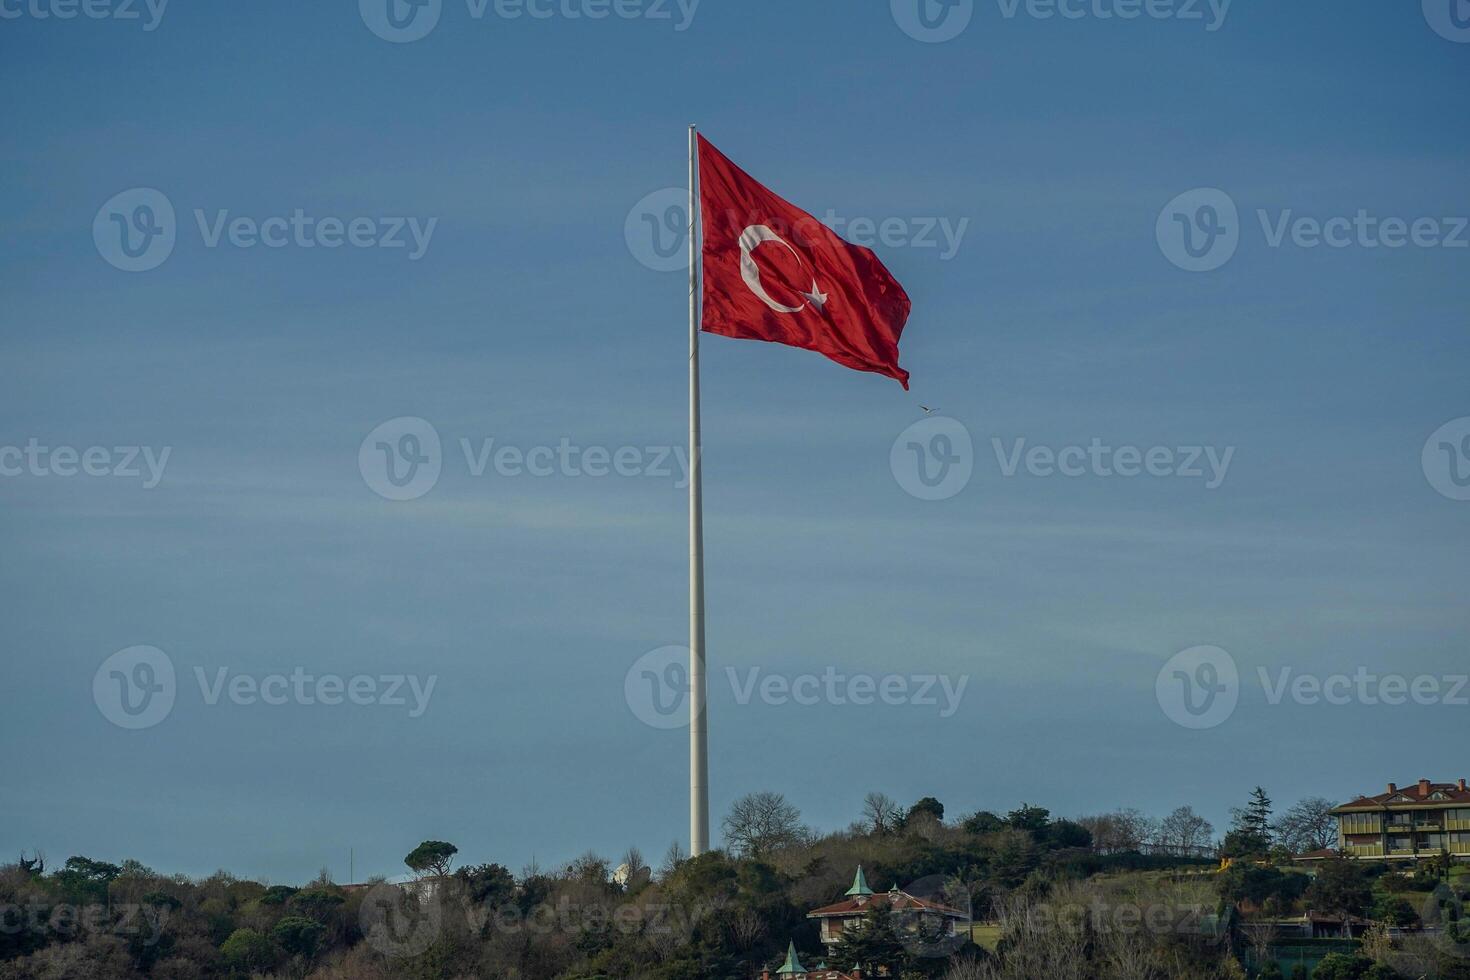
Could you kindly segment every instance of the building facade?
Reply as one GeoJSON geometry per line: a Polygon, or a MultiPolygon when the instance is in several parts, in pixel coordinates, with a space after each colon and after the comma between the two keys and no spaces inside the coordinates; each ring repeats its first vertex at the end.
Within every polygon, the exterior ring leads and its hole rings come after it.
{"type": "Polygon", "coordinates": [[[882,911],[890,915],[894,927],[900,934],[923,935],[929,941],[941,941],[967,935],[972,919],[968,912],[910,894],[894,887],[885,893],[875,893],[867,884],[863,869],[859,865],[852,887],[846,892],[844,901],[811,911],[807,918],[819,921],[821,942],[830,949],[841,942],[844,932],[875,911],[882,911]]]}
{"type": "Polygon", "coordinates": [[[1418,860],[1448,854],[1458,861],[1470,860],[1470,791],[1463,778],[1456,783],[1432,783],[1427,778],[1401,788],[1397,783],[1389,783],[1386,792],[1356,799],[1332,810],[1338,821],[1339,851],[1352,858],[1390,860],[1418,860]]]}

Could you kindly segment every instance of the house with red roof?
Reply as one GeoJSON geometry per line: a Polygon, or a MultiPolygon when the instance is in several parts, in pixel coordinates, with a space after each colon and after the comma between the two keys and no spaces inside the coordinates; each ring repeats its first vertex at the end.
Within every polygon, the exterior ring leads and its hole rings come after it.
{"type": "Polygon", "coordinates": [[[864,917],[876,911],[889,912],[898,931],[924,936],[940,941],[967,934],[971,924],[971,917],[968,912],[902,891],[895,886],[885,893],[876,893],[868,886],[863,869],[859,865],[852,885],[845,894],[844,900],[812,911],[806,917],[819,921],[821,941],[830,949],[840,943],[846,928],[862,921],[864,917]]]}
{"type": "Polygon", "coordinates": [[[861,970],[848,973],[829,968],[824,963],[811,970],[803,966],[793,943],[789,943],[786,962],[773,974],[769,969],[762,971],[761,980],[866,980],[861,970]]]}
{"type": "Polygon", "coordinates": [[[1339,848],[1346,857],[1365,859],[1413,861],[1447,854],[1456,860],[1470,860],[1470,791],[1464,778],[1455,783],[1434,783],[1427,779],[1401,788],[1397,783],[1388,783],[1386,792],[1357,798],[1332,810],[1339,824],[1339,848]]]}

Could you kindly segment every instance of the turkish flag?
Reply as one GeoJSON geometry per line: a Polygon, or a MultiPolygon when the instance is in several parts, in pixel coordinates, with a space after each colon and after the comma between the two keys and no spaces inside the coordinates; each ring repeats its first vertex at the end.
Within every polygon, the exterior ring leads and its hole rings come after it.
{"type": "Polygon", "coordinates": [[[761,185],[700,135],[699,140],[699,177],[703,234],[703,330],[725,336],[774,342],[816,351],[847,367],[894,377],[907,389],[909,374],[898,366],[898,342],[912,307],[908,295],[871,250],[846,242],[822,223],[761,185]]]}

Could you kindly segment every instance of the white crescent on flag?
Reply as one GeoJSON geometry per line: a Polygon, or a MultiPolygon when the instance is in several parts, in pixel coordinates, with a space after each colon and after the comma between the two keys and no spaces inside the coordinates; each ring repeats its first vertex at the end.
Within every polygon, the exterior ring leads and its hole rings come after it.
{"type": "Polygon", "coordinates": [[[769,295],[762,282],[760,271],[751,253],[762,243],[777,242],[786,247],[804,268],[805,264],[797,251],[767,225],[753,225],[744,229],[740,236],[742,278],[753,294],[773,310],[783,314],[795,314],[805,309],[808,303],[820,312],[828,300],[828,296],[820,292],[814,275],[811,290],[800,294],[809,302],[795,308],[778,302],[769,295]]]}

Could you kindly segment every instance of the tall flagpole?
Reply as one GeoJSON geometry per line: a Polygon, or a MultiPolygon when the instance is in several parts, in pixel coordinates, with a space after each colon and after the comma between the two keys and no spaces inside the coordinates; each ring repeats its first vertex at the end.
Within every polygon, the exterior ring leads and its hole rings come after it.
{"type": "Polygon", "coordinates": [[[689,260],[689,374],[690,552],[689,580],[690,592],[690,855],[696,857],[709,849],[708,753],[708,722],[706,712],[706,680],[702,511],[702,447],[700,431],[699,357],[701,259],[696,126],[689,126],[689,260]]]}

